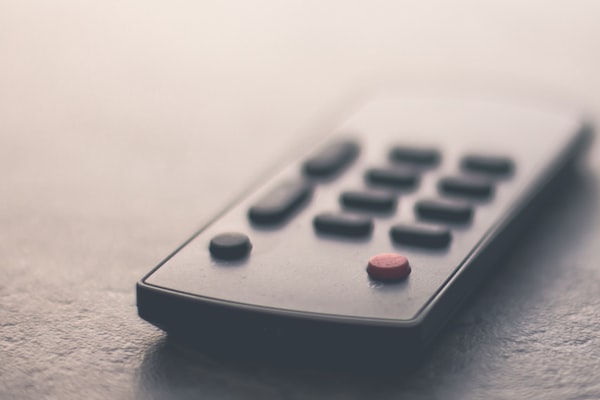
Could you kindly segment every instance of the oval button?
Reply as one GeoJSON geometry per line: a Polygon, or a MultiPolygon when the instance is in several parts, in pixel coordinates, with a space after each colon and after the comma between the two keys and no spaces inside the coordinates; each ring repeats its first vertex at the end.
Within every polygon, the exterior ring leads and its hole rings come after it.
{"type": "Polygon", "coordinates": [[[467,155],[462,159],[461,164],[462,169],[471,172],[476,172],[497,175],[511,175],[514,169],[514,163],[510,158],[502,156],[471,155],[470,155],[467,155]]]}
{"type": "Polygon", "coordinates": [[[275,187],[249,209],[248,216],[253,223],[261,225],[273,225],[282,223],[298,209],[308,201],[312,194],[313,189],[311,185],[301,180],[290,180],[281,183],[275,187]]]}
{"type": "Polygon", "coordinates": [[[330,143],[303,163],[303,169],[306,175],[316,178],[323,178],[332,176],[340,172],[351,163],[358,156],[360,149],[358,143],[352,140],[342,140],[330,143]]]}
{"type": "Polygon", "coordinates": [[[227,233],[223,233],[216,236],[210,241],[209,250],[213,257],[220,259],[231,260],[235,260],[243,258],[247,256],[252,248],[249,238],[245,234],[233,232],[229,232],[227,233]]]}
{"type": "Polygon", "coordinates": [[[419,183],[419,175],[412,171],[394,168],[371,168],[365,172],[365,179],[370,185],[394,189],[412,189],[419,183]]]}
{"type": "Polygon", "coordinates": [[[372,257],[371,258],[368,263],[367,270],[368,274],[374,279],[384,281],[392,281],[406,278],[411,273],[411,268],[407,258],[397,253],[383,253],[372,257]]]}
{"type": "Polygon", "coordinates": [[[352,214],[326,212],[316,216],[313,221],[313,225],[317,232],[322,233],[341,236],[356,237],[356,238],[368,236],[373,229],[373,220],[370,218],[352,214]]]}
{"type": "Polygon", "coordinates": [[[340,197],[340,201],[343,206],[351,209],[374,212],[390,212],[395,209],[397,201],[394,195],[386,192],[368,191],[345,191],[340,197]]]}
{"type": "Polygon", "coordinates": [[[450,230],[444,227],[435,225],[413,223],[415,224],[397,224],[392,226],[390,230],[390,234],[394,242],[400,244],[431,248],[443,248],[448,246],[451,240],[451,234],[450,230]]]}
{"type": "Polygon", "coordinates": [[[439,164],[441,157],[440,153],[436,149],[428,148],[397,146],[392,149],[389,154],[389,157],[392,162],[399,163],[405,163],[414,165],[431,167],[439,164]]]}
{"type": "Polygon", "coordinates": [[[418,201],[415,205],[415,210],[419,217],[423,219],[451,223],[467,223],[472,219],[473,213],[473,209],[470,205],[466,203],[443,200],[439,199],[440,200],[424,200],[418,201]]]}
{"type": "Polygon", "coordinates": [[[462,177],[443,177],[438,183],[438,189],[442,194],[452,196],[479,199],[486,199],[491,197],[493,193],[494,187],[491,182],[481,179],[462,177]]]}

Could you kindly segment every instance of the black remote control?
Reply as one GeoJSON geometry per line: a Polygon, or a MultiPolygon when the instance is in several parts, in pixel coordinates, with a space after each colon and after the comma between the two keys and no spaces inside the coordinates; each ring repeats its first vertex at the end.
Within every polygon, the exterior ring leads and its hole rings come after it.
{"type": "Polygon", "coordinates": [[[411,359],[425,349],[459,305],[492,268],[503,268],[497,262],[509,248],[535,208],[588,144],[593,129],[577,114],[524,107],[508,103],[456,98],[416,97],[408,98],[383,97],[370,102],[311,149],[291,156],[290,163],[220,214],[137,284],[137,305],[141,317],[181,339],[208,347],[283,352],[351,357],[392,355],[411,359]]]}

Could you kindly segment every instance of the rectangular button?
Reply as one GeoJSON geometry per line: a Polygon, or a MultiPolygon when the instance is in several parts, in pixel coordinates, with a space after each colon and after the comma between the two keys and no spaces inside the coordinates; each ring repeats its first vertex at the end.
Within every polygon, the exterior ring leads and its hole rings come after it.
{"type": "Polygon", "coordinates": [[[351,163],[352,163],[357,156],[360,149],[358,143],[352,140],[342,140],[330,143],[304,162],[303,167],[304,173],[309,176],[315,178],[326,178],[331,177],[340,172],[351,163]]]}
{"type": "Polygon", "coordinates": [[[310,198],[312,194],[312,186],[302,180],[289,180],[281,183],[269,192],[250,208],[248,215],[251,221],[257,224],[277,224],[281,223],[310,198]]]}
{"type": "Polygon", "coordinates": [[[325,212],[316,216],[313,221],[313,225],[317,232],[342,236],[357,237],[366,237],[372,232],[373,226],[373,219],[363,216],[350,214],[325,212]]]}
{"type": "Polygon", "coordinates": [[[394,210],[396,206],[396,197],[390,193],[379,191],[345,191],[340,197],[341,204],[345,207],[364,211],[383,212],[390,212],[394,210]]]}
{"type": "Polygon", "coordinates": [[[370,184],[374,186],[384,187],[392,189],[412,189],[419,183],[419,175],[412,171],[408,171],[404,169],[394,168],[370,168],[365,174],[365,180],[370,184]]]}
{"type": "Polygon", "coordinates": [[[514,169],[514,165],[512,160],[506,157],[500,156],[467,155],[462,159],[461,164],[462,169],[467,171],[484,173],[498,175],[508,175],[512,173],[514,169]]]}
{"type": "Polygon", "coordinates": [[[390,150],[389,157],[391,162],[411,164],[418,166],[424,166],[431,167],[439,164],[441,157],[439,151],[431,148],[423,148],[400,146],[396,146],[390,150]]]}
{"type": "Polygon", "coordinates": [[[475,177],[444,177],[438,183],[438,188],[441,193],[448,195],[482,199],[490,198],[492,196],[494,188],[493,184],[487,180],[479,179],[475,177]]]}
{"type": "Polygon", "coordinates": [[[471,220],[473,213],[473,208],[468,204],[442,200],[423,200],[416,203],[415,208],[417,214],[420,218],[430,220],[453,223],[465,223],[471,220]]]}
{"type": "Polygon", "coordinates": [[[449,229],[438,225],[422,224],[395,224],[390,230],[390,235],[395,243],[430,248],[440,248],[447,247],[451,240],[451,233],[449,229]]]}

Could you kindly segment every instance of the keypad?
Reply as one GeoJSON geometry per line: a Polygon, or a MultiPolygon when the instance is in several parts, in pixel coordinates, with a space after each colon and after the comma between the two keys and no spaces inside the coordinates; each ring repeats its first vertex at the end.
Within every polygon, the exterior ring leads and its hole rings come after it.
{"type": "MultiPolygon", "coordinates": [[[[416,248],[436,250],[448,249],[452,244],[455,229],[469,229],[478,207],[485,207],[493,198],[498,185],[505,184],[505,180],[493,179],[500,176],[509,177],[514,171],[514,163],[510,158],[468,154],[457,160],[451,170],[463,172],[447,176],[443,171],[439,171],[443,154],[434,148],[397,146],[387,150],[388,162],[382,161],[381,166],[365,168],[356,172],[363,175],[363,188],[340,191],[338,195],[339,210],[319,210],[311,216],[314,232],[319,235],[369,240],[377,225],[374,218],[388,220],[390,244],[397,248],[416,248]],[[412,213],[398,215],[397,206],[405,196],[411,196],[412,213]],[[437,196],[431,196],[431,189],[423,190],[428,196],[420,195],[419,186],[426,178],[437,187],[437,196]]],[[[314,191],[325,190],[326,184],[320,185],[314,178],[338,179],[339,175],[360,156],[360,148],[357,142],[345,139],[328,143],[302,163],[303,178],[282,181],[249,208],[248,215],[254,225],[280,225],[293,217],[310,199],[314,191]]],[[[406,257],[395,253],[382,253],[372,257],[368,262],[367,271],[371,279],[382,281],[404,280],[409,275],[411,268],[406,257]]],[[[216,258],[227,259],[243,258],[248,255],[252,247],[247,236],[239,234],[225,234],[214,238],[210,245],[211,254],[216,258]]]]}

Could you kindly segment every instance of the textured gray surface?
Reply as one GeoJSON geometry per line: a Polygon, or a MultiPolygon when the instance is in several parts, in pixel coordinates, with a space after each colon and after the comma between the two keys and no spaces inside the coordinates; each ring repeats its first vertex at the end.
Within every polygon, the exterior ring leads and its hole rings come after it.
{"type": "Polygon", "coordinates": [[[600,114],[599,6],[594,2],[499,2],[482,6],[477,2],[358,5],[314,2],[244,4],[176,2],[100,2],[63,1],[46,4],[4,1],[0,3],[0,303],[0,399],[74,398],[395,398],[600,399],[600,239],[599,214],[600,157],[597,145],[582,173],[507,258],[505,265],[452,322],[422,366],[411,374],[377,378],[322,371],[318,367],[297,369],[210,359],[165,341],[165,335],[136,317],[134,283],[287,148],[321,118],[326,120],[354,86],[375,83],[449,80],[470,86],[485,79],[494,89],[521,92],[524,83],[542,98],[584,104],[597,119],[600,114]]]}

